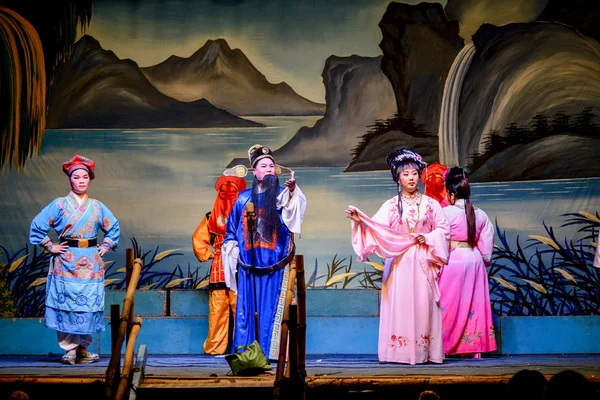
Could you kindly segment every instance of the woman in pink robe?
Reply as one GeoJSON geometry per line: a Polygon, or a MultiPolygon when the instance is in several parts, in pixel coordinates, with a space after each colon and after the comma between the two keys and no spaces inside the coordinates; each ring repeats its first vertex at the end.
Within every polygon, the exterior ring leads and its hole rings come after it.
{"type": "Polygon", "coordinates": [[[447,196],[451,205],[443,209],[450,225],[451,240],[450,258],[448,264],[442,269],[439,282],[443,320],[443,331],[444,350],[446,354],[460,354],[467,357],[480,358],[480,353],[496,350],[496,346],[489,295],[488,278],[486,267],[490,265],[493,248],[494,228],[485,212],[472,206],[470,200],[470,188],[467,175],[461,167],[454,167],[448,171],[446,180],[447,196]]]}
{"type": "Polygon", "coordinates": [[[352,243],[359,261],[365,261],[368,255],[375,254],[386,259],[382,281],[378,353],[379,361],[412,364],[431,362],[441,363],[444,358],[442,335],[442,315],[439,303],[438,274],[440,267],[446,264],[448,257],[449,228],[441,207],[437,201],[418,192],[418,181],[425,164],[419,155],[404,148],[393,152],[387,159],[394,180],[398,185],[398,195],[386,201],[371,219],[355,207],[349,206],[346,211],[352,220],[352,243]]]}

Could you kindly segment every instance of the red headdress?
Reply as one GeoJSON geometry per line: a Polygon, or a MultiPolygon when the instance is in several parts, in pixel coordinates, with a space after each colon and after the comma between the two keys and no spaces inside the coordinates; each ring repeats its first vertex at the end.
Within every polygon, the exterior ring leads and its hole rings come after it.
{"type": "Polygon", "coordinates": [[[63,172],[69,176],[76,170],[79,169],[83,169],[87,170],[91,181],[95,176],[94,171],[95,163],[94,161],[85,157],[75,154],[72,159],[71,159],[62,163],[63,172]]]}
{"type": "Polygon", "coordinates": [[[208,228],[210,232],[221,235],[225,235],[226,231],[226,225],[227,219],[239,194],[246,189],[246,182],[243,178],[235,176],[226,176],[222,175],[217,180],[215,186],[217,193],[216,199],[208,223],[208,228]]]}
{"type": "Polygon", "coordinates": [[[447,167],[437,162],[435,162],[427,167],[427,173],[422,175],[421,179],[425,189],[425,195],[432,197],[439,202],[442,206],[447,205],[444,174],[448,169],[447,167]]]}

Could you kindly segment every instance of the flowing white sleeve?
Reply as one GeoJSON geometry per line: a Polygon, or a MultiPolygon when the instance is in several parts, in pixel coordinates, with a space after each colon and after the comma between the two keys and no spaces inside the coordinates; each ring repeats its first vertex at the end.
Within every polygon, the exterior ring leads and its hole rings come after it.
{"type": "Polygon", "coordinates": [[[238,242],[233,240],[226,243],[222,246],[222,265],[224,273],[226,286],[232,290],[232,291],[237,292],[237,284],[236,279],[237,263],[239,252],[238,242]]]}
{"type": "Polygon", "coordinates": [[[291,232],[299,234],[301,233],[301,225],[303,221],[306,209],[306,197],[297,185],[294,191],[291,194],[288,188],[284,189],[277,198],[277,206],[282,208],[282,217],[285,224],[291,232]]]}

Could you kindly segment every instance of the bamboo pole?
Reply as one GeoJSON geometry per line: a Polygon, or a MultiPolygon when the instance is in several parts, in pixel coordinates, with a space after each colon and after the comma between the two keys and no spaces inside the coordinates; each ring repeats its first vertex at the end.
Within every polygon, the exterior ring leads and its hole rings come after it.
{"type": "Polygon", "coordinates": [[[285,369],[288,337],[289,306],[292,302],[294,291],[296,275],[296,263],[295,258],[290,265],[290,269],[287,289],[281,328],[279,354],[276,372],[274,396],[277,400],[281,393],[281,386],[284,376],[285,369]]]}
{"type": "Polygon", "coordinates": [[[299,387],[298,367],[297,362],[298,362],[297,353],[298,355],[297,324],[298,316],[296,303],[289,306],[289,342],[288,351],[289,355],[288,359],[286,375],[289,379],[289,389],[288,393],[292,394],[292,398],[296,398],[299,393],[298,391],[299,387]]]}
{"type": "Polygon", "coordinates": [[[113,382],[116,372],[118,363],[120,362],[121,350],[129,323],[129,315],[134,299],[134,295],[141,272],[142,264],[141,260],[138,258],[134,260],[134,266],[130,283],[129,283],[123,304],[123,308],[119,328],[119,333],[117,337],[115,347],[112,352],[110,361],[106,371],[105,390],[105,398],[109,399],[112,398],[113,392],[111,383],[113,382]]]}
{"type": "Polygon", "coordinates": [[[131,374],[133,367],[134,352],[135,342],[141,328],[142,323],[142,319],[138,317],[132,325],[129,342],[127,344],[124,361],[123,369],[118,387],[115,396],[115,400],[121,400],[123,399],[129,385],[131,374]]]}
{"type": "Polygon", "coordinates": [[[307,330],[306,321],[306,287],[305,278],[304,259],[303,255],[296,255],[296,266],[297,270],[296,277],[297,295],[298,317],[298,371],[303,380],[307,377],[306,369],[306,334],[307,330]]]}
{"type": "MultiPolygon", "coordinates": [[[[133,272],[134,260],[134,248],[126,248],[126,287],[129,288],[129,286],[133,272]]],[[[130,333],[131,335],[131,330],[133,325],[131,324],[134,320],[134,304],[132,303],[129,313],[129,321],[130,323],[127,329],[126,339],[126,343],[129,343],[130,333]]],[[[136,286],[137,288],[137,283],[136,286]]]]}

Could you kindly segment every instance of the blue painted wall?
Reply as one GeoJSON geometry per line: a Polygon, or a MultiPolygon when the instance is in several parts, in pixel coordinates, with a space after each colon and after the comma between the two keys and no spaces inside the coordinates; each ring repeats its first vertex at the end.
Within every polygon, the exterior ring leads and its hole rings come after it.
{"type": "MultiPolygon", "coordinates": [[[[307,354],[376,354],[379,320],[379,292],[375,290],[308,290],[307,295],[307,354]]],[[[142,317],[143,323],[137,342],[146,344],[150,354],[203,354],[202,346],[208,332],[208,291],[174,290],[172,291],[140,291],[136,293],[135,306],[136,315],[142,317]]],[[[497,354],[550,354],[573,353],[600,353],[600,316],[583,316],[579,317],[499,317],[494,320],[499,348],[497,354]]],[[[45,328],[41,318],[0,318],[0,355],[44,355],[50,352],[63,353],[57,344],[55,331],[45,328]]],[[[122,304],[124,291],[109,291],[106,295],[106,331],[97,335],[90,350],[104,354],[110,354],[110,304],[122,304]]]]}

